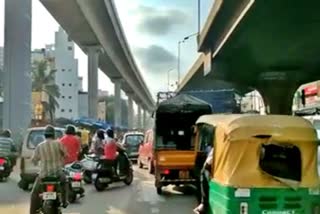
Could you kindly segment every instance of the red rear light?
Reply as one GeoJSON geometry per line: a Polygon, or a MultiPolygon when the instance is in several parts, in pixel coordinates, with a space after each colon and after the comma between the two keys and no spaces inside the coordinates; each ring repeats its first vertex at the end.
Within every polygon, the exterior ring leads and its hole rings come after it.
{"type": "Polygon", "coordinates": [[[163,171],[163,174],[167,175],[170,174],[170,170],[168,169],[167,169],[163,171]]]}
{"type": "Polygon", "coordinates": [[[79,181],[83,178],[82,177],[81,173],[75,173],[73,177],[74,180],[79,181]]]}
{"type": "Polygon", "coordinates": [[[53,186],[55,185],[49,184],[46,186],[46,191],[49,192],[54,192],[55,187],[53,186]]]}
{"type": "Polygon", "coordinates": [[[0,159],[0,165],[2,165],[7,161],[5,159],[1,158],[0,159]]]}

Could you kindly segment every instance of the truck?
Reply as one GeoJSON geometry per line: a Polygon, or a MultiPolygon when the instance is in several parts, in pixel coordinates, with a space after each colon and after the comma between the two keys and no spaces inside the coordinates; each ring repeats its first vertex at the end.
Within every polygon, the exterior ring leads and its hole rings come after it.
{"type": "Polygon", "coordinates": [[[201,90],[185,91],[178,93],[181,94],[188,94],[198,98],[210,104],[213,110],[213,113],[241,113],[241,97],[238,92],[234,89],[223,89],[219,90],[201,90]]]}

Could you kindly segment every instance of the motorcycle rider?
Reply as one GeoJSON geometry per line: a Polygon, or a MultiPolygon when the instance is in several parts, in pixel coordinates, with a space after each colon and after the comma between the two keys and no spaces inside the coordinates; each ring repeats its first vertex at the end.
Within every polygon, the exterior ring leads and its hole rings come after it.
{"type": "Polygon", "coordinates": [[[68,206],[67,197],[66,198],[68,188],[66,182],[66,178],[63,171],[64,165],[64,161],[67,156],[67,152],[63,145],[57,140],[55,140],[55,130],[53,126],[47,125],[44,132],[45,140],[39,144],[38,144],[33,153],[32,161],[36,166],[40,160],[40,170],[39,175],[36,179],[31,193],[30,204],[30,214],[36,214],[38,210],[41,206],[41,199],[39,198],[40,188],[41,179],[51,176],[59,177],[60,179],[61,185],[62,207],[66,208],[68,206]]]}
{"type": "MultiPolygon", "coordinates": [[[[118,150],[123,151],[125,151],[125,148],[114,139],[114,133],[112,129],[109,129],[106,131],[107,135],[107,140],[104,149],[104,155],[107,160],[109,160],[113,161],[113,164],[115,172],[115,175],[117,178],[118,174],[118,165],[119,159],[118,150]]],[[[124,167],[120,167],[121,169],[124,167]]],[[[121,171],[120,173],[122,173],[121,171]]]]}
{"type": "Polygon", "coordinates": [[[69,164],[74,162],[78,160],[79,155],[81,151],[81,142],[77,136],[76,135],[76,128],[72,125],[68,125],[66,128],[65,134],[60,140],[61,143],[63,144],[67,151],[68,155],[66,159],[65,160],[65,164],[69,164]]]}
{"type": "Polygon", "coordinates": [[[103,156],[104,154],[105,135],[105,131],[102,129],[100,129],[96,131],[96,136],[91,145],[90,151],[98,156],[103,156]]]}
{"type": "Polygon", "coordinates": [[[16,153],[18,152],[16,146],[15,146],[12,138],[12,134],[10,130],[8,129],[6,129],[2,131],[0,138],[2,138],[2,146],[5,141],[8,148],[9,146],[10,148],[10,154],[8,156],[12,169],[16,164],[16,158],[18,154],[16,153]]]}

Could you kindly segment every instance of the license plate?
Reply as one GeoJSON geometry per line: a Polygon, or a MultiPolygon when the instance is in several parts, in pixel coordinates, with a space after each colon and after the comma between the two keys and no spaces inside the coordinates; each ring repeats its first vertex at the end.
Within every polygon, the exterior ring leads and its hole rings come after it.
{"type": "Polygon", "coordinates": [[[71,185],[73,188],[80,188],[81,186],[81,182],[72,182],[71,185]]]}
{"type": "Polygon", "coordinates": [[[179,178],[182,179],[188,179],[189,177],[189,171],[179,171],[179,178]]]}
{"type": "Polygon", "coordinates": [[[4,166],[0,166],[0,170],[4,170],[4,166]]]}
{"type": "Polygon", "coordinates": [[[99,178],[99,181],[102,183],[106,183],[110,181],[110,179],[108,178],[99,178]]]}
{"type": "Polygon", "coordinates": [[[57,197],[56,192],[44,192],[42,195],[43,200],[56,200],[57,197]]]}

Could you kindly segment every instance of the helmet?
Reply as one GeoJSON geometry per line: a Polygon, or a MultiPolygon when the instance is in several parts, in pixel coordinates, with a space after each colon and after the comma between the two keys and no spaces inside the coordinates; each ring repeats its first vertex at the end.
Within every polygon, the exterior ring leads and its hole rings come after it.
{"type": "Polygon", "coordinates": [[[72,125],[67,125],[65,133],[68,135],[75,135],[76,133],[76,128],[72,125]]]}
{"type": "Polygon", "coordinates": [[[114,138],[114,133],[112,129],[107,129],[107,131],[106,132],[108,137],[113,138],[114,138]]]}
{"type": "Polygon", "coordinates": [[[44,132],[45,138],[55,138],[55,130],[53,126],[52,125],[48,125],[45,127],[45,131],[44,132]]]}
{"type": "Polygon", "coordinates": [[[9,129],[5,129],[2,133],[3,138],[4,137],[11,138],[11,134],[12,135],[10,130],[9,129]]]}
{"type": "Polygon", "coordinates": [[[102,140],[106,139],[105,138],[105,131],[103,129],[99,129],[97,132],[97,137],[102,140]]]}

